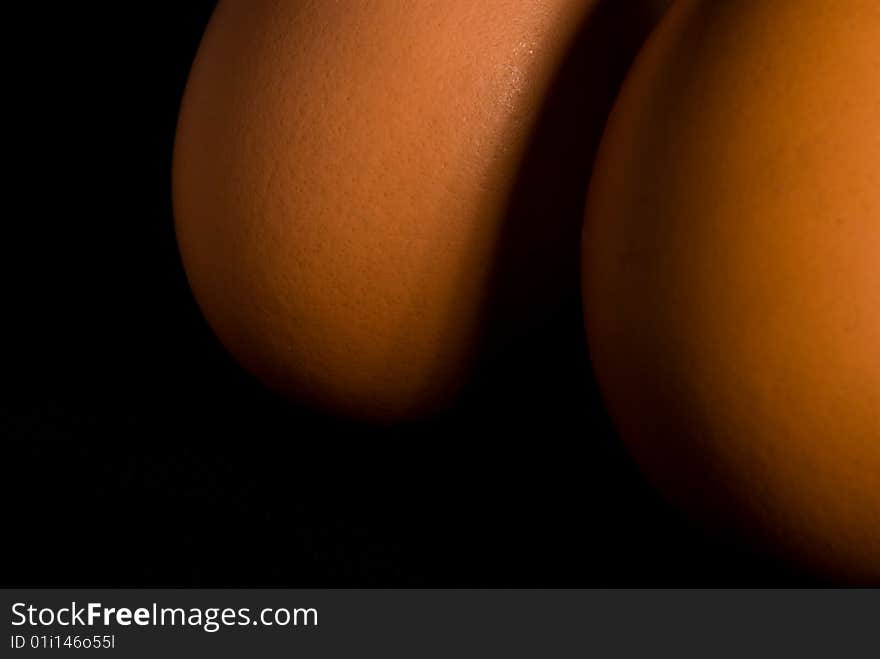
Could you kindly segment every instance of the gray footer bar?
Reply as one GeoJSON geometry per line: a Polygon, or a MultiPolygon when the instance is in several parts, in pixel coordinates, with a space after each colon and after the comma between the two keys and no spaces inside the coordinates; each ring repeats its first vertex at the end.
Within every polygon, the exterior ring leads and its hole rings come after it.
{"type": "Polygon", "coordinates": [[[697,657],[880,656],[880,590],[221,590],[82,590],[3,590],[8,632],[0,657],[23,657],[40,654],[104,657],[379,657],[386,659],[425,657],[570,657],[643,656],[697,657]]]}

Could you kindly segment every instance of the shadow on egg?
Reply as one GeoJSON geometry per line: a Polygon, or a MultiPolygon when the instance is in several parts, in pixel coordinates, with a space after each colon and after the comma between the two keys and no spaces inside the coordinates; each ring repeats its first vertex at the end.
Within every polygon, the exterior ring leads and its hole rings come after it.
{"type": "Polygon", "coordinates": [[[580,284],[581,236],[584,204],[596,151],[619,87],[635,55],[667,5],[667,0],[603,0],[584,18],[557,69],[529,134],[491,256],[491,272],[482,309],[481,331],[475,341],[475,366],[460,404],[479,415],[494,416],[499,413],[536,418],[561,407],[561,402],[597,413],[601,403],[584,399],[584,386],[594,393],[584,338],[580,284]]]}

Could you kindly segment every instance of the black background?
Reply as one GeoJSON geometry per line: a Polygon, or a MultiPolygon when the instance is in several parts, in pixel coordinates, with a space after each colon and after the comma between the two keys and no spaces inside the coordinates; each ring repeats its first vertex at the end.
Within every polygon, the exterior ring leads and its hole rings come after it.
{"type": "Polygon", "coordinates": [[[170,164],[177,111],[189,67],[214,2],[190,0],[186,2],[146,2],[33,4],[28,15],[8,23],[21,41],[13,60],[14,108],[21,118],[7,123],[8,137],[19,147],[13,160],[4,251],[3,393],[0,433],[17,440],[79,440],[8,442],[3,468],[7,586],[198,586],[466,585],[503,586],[803,584],[806,578],[692,527],[645,484],[610,428],[593,384],[581,328],[575,281],[565,310],[538,340],[488,370],[451,414],[426,424],[382,430],[357,427],[314,416],[268,394],[237,367],[215,340],[191,297],[175,246],[170,201],[170,164]]]}

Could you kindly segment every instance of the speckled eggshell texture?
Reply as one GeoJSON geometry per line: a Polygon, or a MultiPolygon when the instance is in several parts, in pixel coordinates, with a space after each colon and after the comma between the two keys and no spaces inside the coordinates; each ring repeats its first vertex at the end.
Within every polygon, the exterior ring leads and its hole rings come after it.
{"type": "Polygon", "coordinates": [[[537,323],[566,278],[576,281],[581,213],[589,168],[611,102],[643,35],[665,6],[664,1],[528,0],[221,0],[206,32],[191,73],[181,111],[174,157],[174,207],[180,251],[195,298],[218,337],[245,368],[281,394],[335,415],[383,423],[422,418],[454,401],[473,369],[496,307],[505,307],[503,327],[513,332],[537,323]],[[535,145],[533,132],[552,95],[557,109],[535,145]],[[584,76],[563,75],[573,48],[584,76]],[[528,158],[532,175],[523,179],[521,169],[528,158]]]}

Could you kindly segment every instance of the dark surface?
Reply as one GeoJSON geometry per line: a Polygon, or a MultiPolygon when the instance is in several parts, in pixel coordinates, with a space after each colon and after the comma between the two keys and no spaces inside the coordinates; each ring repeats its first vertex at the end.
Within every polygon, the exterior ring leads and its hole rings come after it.
{"type": "Polygon", "coordinates": [[[175,246],[170,203],[170,165],[176,114],[189,67],[213,2],[108,3],[102,8],[59,5],[15,22],[26,43],[21,49],[19,108],[28,116],[12,129],[25,146],[17,166],[26,213],[13,227],[7,284],[0,433],[16,440],[79,440],[8,442],[4,464],[5,585],[27,586],[576,585],[734,585],[807,583],[798,576],[691,527],[644,483],[608,425],[591,377],[582,332],[575,276],[563,311],[538,334],[486,367],[458,409],[429,424],[384,430],[354,427],[311,415],[273,397],[238,369],[214,339],[189,292],[175,246]]]}

